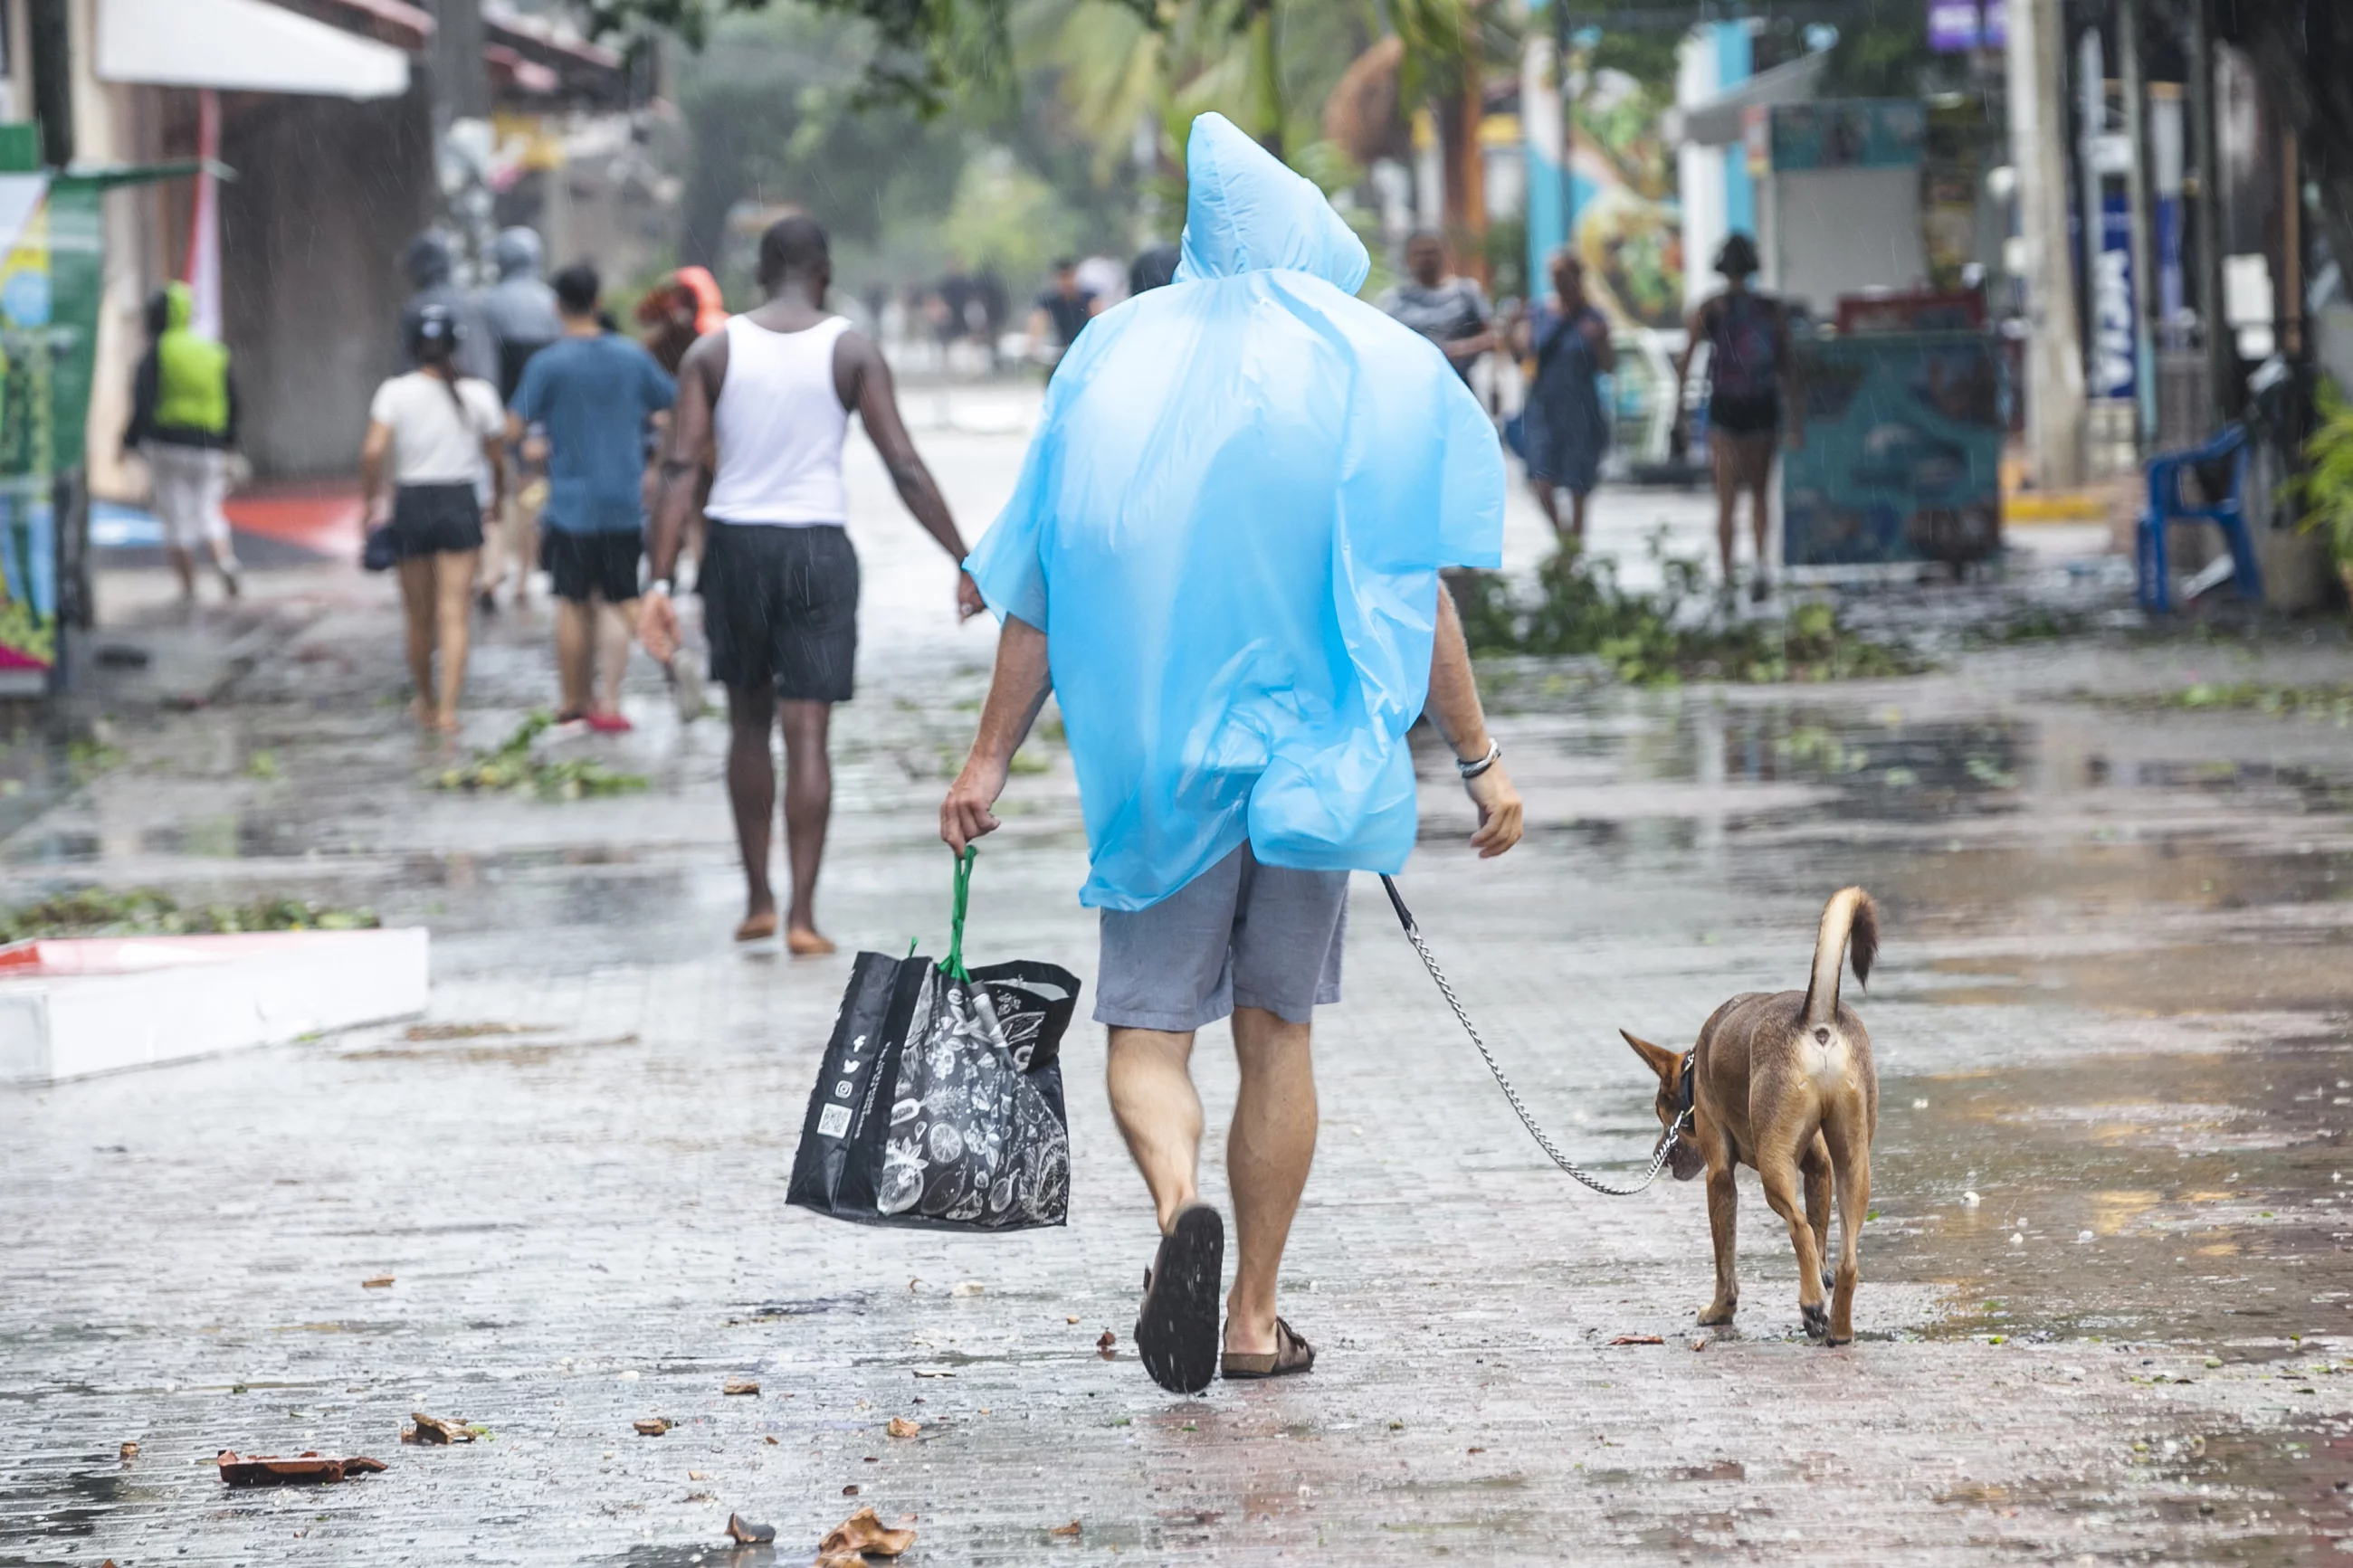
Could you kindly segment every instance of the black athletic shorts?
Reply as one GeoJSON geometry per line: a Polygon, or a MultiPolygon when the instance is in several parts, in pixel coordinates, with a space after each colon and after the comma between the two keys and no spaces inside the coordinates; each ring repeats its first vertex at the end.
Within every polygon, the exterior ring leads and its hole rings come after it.
{"type": "Polygon", "coordinates": [[[594,595],[609,604],[622,604],[639,597],[638,563],[643,548],[642,535],[635,531],[572,531],[546,526],[541,530],[541,565],[551,574],[555,596],[572,602],[587,602],[594,595]]]}
{"type": "Polygon", "coordinates": [[[1778,435],[1782,422],[1781,400],[1777,392],[1745,395],[1716,395],[1708,404],[1709,430],[1736,437],[1772,437],[1778,435]]]}
{"type": "Polygon", "coordinates": [[[857,557],[842,526],[784,526],[731,523],[711,517],[699,576],[712,678],[730,687],[756,687],[772,681],[778,700],[839,702],[852,697],[860,573],[857,557]]]}
{"type": "Polygon", "coordinates": [[[472,483],[401,485],[396,489],[390,531],[396,560],[446,552],[464,552],[480,550],[483,543],[480,501],[472,483]]]}

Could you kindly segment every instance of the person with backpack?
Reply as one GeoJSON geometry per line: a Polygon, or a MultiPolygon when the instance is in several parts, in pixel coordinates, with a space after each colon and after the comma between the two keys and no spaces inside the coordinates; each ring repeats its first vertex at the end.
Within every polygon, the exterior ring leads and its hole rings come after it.
{"type": "Polygon", "coordinates": [[[1535,361],[1525,407],[1525,462],[1531,488],[1557,539],[1584,540],[1588,497],[1598,484],[1600,460],[1610,441],[1609,421],[1599,394],[1598,378],[1615,370],[1616,358],[1607,319],[1590,303],[1585,289],[1585,265],[1572,251],[1563,247],[1551,256],[1552,297],[1537,303],[1520,326],[1521,350],[1535,361]],[[1563,489],[1570,492],[1570,518],[1565,530],[1556,494],[1563,489]]]}
{"type": "Polygon", "coordinates": [[[231,598],[239,593],[239,569],[223,505],[230,458],[237,444],[237,400],[227,347],[192,329],[193,296],[185,283],[174,282],[150,298],[144,313],[152,344],[134,372],[132,416],[123,446],[141,454],[150,471],[155,513],[164,526],[167,553],[180,583],[183,600],[193,601],[195,594],[195,549],[204,544],[231,598]]]}
{"type": "Polygon", "coordinates": [[[361,459],[361,488],[371,525],[388,525],[406,616],[406,655],[415,691],[414,711],[420,723],[445,733],[455,731],[469,653],[470,595],[487,517],[497,517],[504,492],[504,420],[497,391],[488,381],[461,374],[457,361],[465,330],[455,310],[442,304],[427,304],[412,317],[406,347],[417,369],[385,381],[373,398],[361,459]]]}
{"type": "Polygon", "coordinates": [[[1689,346],[1678,363],[1676,405],[1679,434],[1684,416],[1684,394],[1694,357],[1701,344],[1708,346],[1708,445],[1717,499],[1722,590],[1728,596],[1735,589],[1736,508],[1741,492],[1749,494],[1757,559],[1749,594],[1754,602],[1764,602],[1772,591],[1767,558],[1769,530],[1768,494],[1777,442],[1795,450],[1803,444],[1803,402],[1785,308],[1778,300],[1755,292],[1750,282],[1760,265],[1754,241],[1736,231],[1725,239],[1714,264],[1727,286],[1693,311],[1686,324],[1689,346]]]}

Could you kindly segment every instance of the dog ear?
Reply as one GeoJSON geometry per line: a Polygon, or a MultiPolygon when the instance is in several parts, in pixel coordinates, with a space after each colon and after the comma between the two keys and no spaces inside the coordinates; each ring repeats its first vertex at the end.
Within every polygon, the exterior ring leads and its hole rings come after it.
{"type": "Polygon", "coordinates": [[[1680,1071],[1683,1054],[1644,1040],[1621,1028],[1619,1033],[1663,1082],[1672,1082],[1680,1071]]]}

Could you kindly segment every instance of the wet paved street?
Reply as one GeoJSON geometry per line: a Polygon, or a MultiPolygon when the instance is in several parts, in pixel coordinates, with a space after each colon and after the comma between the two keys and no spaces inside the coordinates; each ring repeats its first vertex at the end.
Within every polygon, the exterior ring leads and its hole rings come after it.
{"type": "MultiPolygon", "coordinates": [[[[1,854],[8,902],[72,882],[321,898],[434,929],[431,1020],[1,1098],[0,1563],[794,1563],[855,1506],[916,1517],[912,1564],[1155,1562],[2327,1563],[2353,1533],[2353,1277],[2344,1129],[2353,1117],[2353,731],[2337,720],[2088,700],[2206,682],[2353,680],[2344,640],[2029,643],[1957,656],[1930,676],[1861,686],[1634,692],[1535,665],[1494,668],[1493,708],[1534,824],[1519,851],[1482,866],[1441,758],[1425,770],[1425,843],[1404,883],[1432,942],[1532,1104],[1573,1150],[1627,1172],[1651,1145],[1650,1088],[1615,1028],[1679,1044],[1732,992],[1800,985],[1822,898],[1860,880],[1883,905],[1883,966],[1859,1006],[1879,1053],[1883,1104],[1853,1348],[1826,1352],[1800,1335],[1786,1237],[1744,1175],[1740,1328],[1695,1331],[1711,1273],[1702,1194],[1670,1183],[1626,1201],[1592,1197],[1544,1166],[1398,935],[1375,881],[1357,879],[1345,1001],[1318,1020],[1324,1133],[1285,1278],[1285,1311],[1323,1353],[1311,1377],[1173,1400],[1151,1387],[1127,1342],[1153,1226],[1099,1092],[1102,1031],[1082,1024],[1067,1047],[1075,1168],[1070,1227],[982,1240],[851,1228],[782,1205],[806,1093],[854,948],[943,947],[948,873],[932,816],[985,683],[990,632],[950,624],[948,566],[902,516],[860,444],[856,533],[868,567],[861,699],[840,716],[827,922],[846,955],[818,963],[727,951],[740,900],[713,722],[680,729],[642,662],[630,686],[638,732],[590,752],[651,777],[647,795],[556,805],[427,788],[447,759],[405,730],[389,587],[338,567],[274,573],[257,604],[188,625],[139,603],[153,583],[110,582],[120,641],[155,650],[147,668],[109,671],[116,766],[28,789],[1,854]],[[210,1464],[220,1447],[371,1453],[390,1471],[321,1491],[226,1493],[210,1464]],[[414,1410],[487,1426],[470,1447],[402,1447],[397,1429],[414,1410]],[[779,1551],[724,1549],[729,1512],[777,1524],[779,1551]]],[[[1068,759],[1041,739],[978,866],[973,953],[1094,965],[1068,759]]],[[[976,535],[1018,465],[1018,402],[981,398],[913,409],[961,521],[976,535]]],[[[465,740],[491,745],[547,695],[543,620],[487,628],[465,740]]],[[[1658,517],[1692,549],[1707,519],[1689,498],[1609,495],[1599,528],[1630,559],[1658,517]]],[[[1214,1197],[1235,1079],[1219,1029],[1200,1048],[1214,1197]]],[[[1543,542],[1516,511],[1514,561],[1543,542]]]]}

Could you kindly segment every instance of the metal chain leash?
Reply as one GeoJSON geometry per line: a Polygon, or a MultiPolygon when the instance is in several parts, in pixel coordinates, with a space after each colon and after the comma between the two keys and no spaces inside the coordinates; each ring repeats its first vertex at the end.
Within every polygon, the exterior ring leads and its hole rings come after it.
{"type": "Polygon", "coordinates": [[[1689,1107],[1682,1110],[1653,1152],[1643,1179],[1630,1186],[1615,1186],[1591,1176],[1564,1154],[1535,1120],[1481,1035],[1432,953],[1391,879],[1384,874],[1382,881],[1409,943],[1413,946],[1443,997],[1482,1058],[1520,1121],[1548,1158],[1565,1173],[1599,1194],[1614,1196],[1636,1195],[1655,1182],[1692,1116],[1689,1107]]]}

